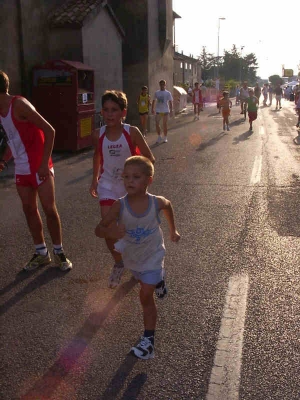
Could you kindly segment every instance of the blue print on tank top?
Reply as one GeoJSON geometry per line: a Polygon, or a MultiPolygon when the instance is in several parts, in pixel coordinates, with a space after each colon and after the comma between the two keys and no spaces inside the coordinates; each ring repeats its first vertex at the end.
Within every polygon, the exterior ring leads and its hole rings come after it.
{"type": "Polygon", "coordinates": [[[141,240],[147,237],[153,233],[157,228],[149,229],[145,229],[142,227],[137,227],[136,229],[130,230],[126,230],[126,232],[131,238],[135,239],[136,244],[137,243],[140,243],[141,240]]]}

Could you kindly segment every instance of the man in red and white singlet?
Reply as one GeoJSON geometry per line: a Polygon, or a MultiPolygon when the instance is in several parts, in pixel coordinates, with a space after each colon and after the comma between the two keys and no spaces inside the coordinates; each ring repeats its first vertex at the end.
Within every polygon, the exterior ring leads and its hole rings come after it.
{"type": "Polygon", "coordinates": [[[73,264],[65,257],[62,245],[61,225],[55,202],[54,187],[54,174],[51,156],[55,132],[53,127],[39,114],[28,100],[20,96],[12,96],[8,93],[9,87],[9,78],[4,72],[0,70],[0,121],[6,133],[8,146],[3,158],[0,162],[0,173],[5,167],[5,163],[13,156],[15,165],[15,175],[17,191],[20,197],[29,229],[35,245],[35,252],[31,260],[24,266],[24,270],[28,271],[51,262],[51,258],[45,242],[41,217],[37,205],[37,195],[40,200],[46,216],[48,229],[53,243],[54,261],[64,271],[71,269],[73,264]]]}

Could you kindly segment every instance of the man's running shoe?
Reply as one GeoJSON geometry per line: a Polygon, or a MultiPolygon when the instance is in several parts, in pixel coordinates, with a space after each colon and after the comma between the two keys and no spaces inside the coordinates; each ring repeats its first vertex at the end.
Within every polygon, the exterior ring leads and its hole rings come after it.
{"type": "Polygon", "coordinates": [[[138,345],[134,347],[132,347],[130,353],[135,356],[141,359],[147,360],[148,359],[154,358],[154,346],[149,338],[147,337],[142,336],[140,341],[138,345]]]}
{"type": "Polygon", "coordinates": [[[157,144],[161,143],[162,142],[162,138],[161,135],[158,135],[158,137],[156,143],[157,144]]]}
{"type": "Polygon", "coordinates": [[[49,264],[51,262],[51,258],[50,256],[48,251],[46,255],[35,253],[31,259],[23,268],[24,271],[30,271],[35,269],[41,266],[49,264]]]}
{"type": "Polygon", "coordinates": [[[55,264],[59,267],[61,271],[67,271],[71,269],[72,269],[72,262],[68,259],[66,257],[64,253],[62,252],[60,253],[54,254],[54,260],[55,264]]]}
{"type": "Polygon", "coordinates": [[[108,286],[110,288],[114,288],[118,286],[119,284],[124,271],[124,266],[123,261],[122,263],[114,264],[110,276],[109,275],[108,286]]]}
{"type": "Polygon", "coordinates": [[[155,295],[156,293],[157,298],[162,300],[163,299],[167,296],[168,292],[167,285],[166,287],[165,278],[156,285],[155,291],[155,295]]]}

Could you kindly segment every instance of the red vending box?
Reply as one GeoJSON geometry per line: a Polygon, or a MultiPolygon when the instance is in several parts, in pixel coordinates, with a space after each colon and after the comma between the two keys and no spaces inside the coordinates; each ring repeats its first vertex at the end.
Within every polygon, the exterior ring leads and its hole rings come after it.
{"type": "Polygon", "coordinates": [[[64,151],[75,151],[92,146],[92,134],[95,128],[94,77],[94,69],[80,62],[63,60],[53,60],[33,67],[33,103],[38,111],[55,129],[56,133],[55,137],[54,150],[64,151]]]}

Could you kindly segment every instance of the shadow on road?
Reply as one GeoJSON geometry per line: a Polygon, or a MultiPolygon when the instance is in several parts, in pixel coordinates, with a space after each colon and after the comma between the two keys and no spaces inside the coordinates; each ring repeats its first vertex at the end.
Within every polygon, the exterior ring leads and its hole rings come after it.
{"type": "MultiPolygon", "coordinates": [[[[22,400],[43,399],[50,399],[57,388],[63,381],[70,371],[75,370],[78,364],[79,359],[101,327],[106,319],[119,302],[128,294],[137,283],[137,281],[132,277],[129,281],[124,283],[114,294],[103,310],[99,312],[91,313],[85,322],[82,327],[71,341],[69,345],[63,350],[59,358],[25,395],[21,397],[22,400]]],[[[125,378],[133,367],[137,360],[133,356],[128,356],[125,361],[119,369],[116,375],[116,379],[121,377],[125,378]]]]}
{"type": "MultiPolygon", "coordinates": [[[[99,400],[114,400],[116,399],[125,382],[127,377],[134,366],[138,360],[137,358],[128,354],[126,358],[111,381],[108,387],[103,394],[99,400]]],[[[123,395],[121,399],[124,400],[130,400],[137,399],[140,392],[147,379],[147,376],[144,372],[135,376],[129,384],[123,395]]]]}
{"type": "MultiPolygon", "coordinates": [[[[59,268],[50,267],[43,272],[34,279],[25,287],[2,305],[0,307],[0,315],[5,313],[12,307],[16,304],[26,296],[55,279],[59,278],[65,275],[67,273],[57,269],[59,268]]],[[[10,290],[15,286],[31,276],[34,271],[30,272],[24,272],[19,273],[14,281],[1,290],[0,294],[4,294],[10,290]]]]}
{"type": "Polygon", "coordinates": [[[240,135],[234,138],[233,139],[233,144],[237,145],[238,144],[241,142],[249,139],[253,133],[253,131],[249,131],[249,130],[240,135]]]}
{"type": "Polygon", "coordinates": [[[222,131],[215,137],[214,137],[208,141],[200,144],[196,151],[200,151],[205,149],[206,147],[214,145],[216,143],[226,135],[228,134],[222,131]]]}

